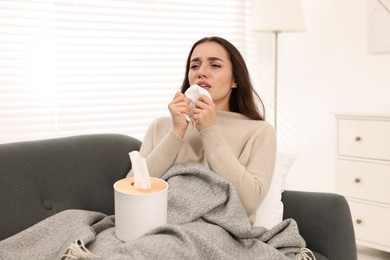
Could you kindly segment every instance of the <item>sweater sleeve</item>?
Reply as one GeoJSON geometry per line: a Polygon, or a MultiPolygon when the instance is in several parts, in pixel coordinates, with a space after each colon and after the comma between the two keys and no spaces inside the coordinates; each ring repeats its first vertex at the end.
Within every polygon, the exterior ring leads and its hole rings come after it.
{"type": "Polygon", "coordinates": [[[276,137],[273,128],[268,124],[263,124],[250,141],[247,142],[244,153],[249,153],[249,157],[244,166],[233,152],[231,148],[219,131],[219,129],[215,126],[206,129],[201,132],[201,136],[206,156],[209,162],[211,169],[217,174],[232,183],[236,190],[249,217],[255,212],[269,187],[272,177],[275,163],[276,149],[276,137]]]}
{"type": "Polygon", "coordinates": [[[143,142],[141,146],[140,152],[141,156],[145,157],[150,176],[159,178],[172,166],[175,160],[180,149],[184,145],[184,140],[174,133],[170,128],[170,126],[165,126],[162,120],[155,120],[149,127],[147,131],[143,142]]]}

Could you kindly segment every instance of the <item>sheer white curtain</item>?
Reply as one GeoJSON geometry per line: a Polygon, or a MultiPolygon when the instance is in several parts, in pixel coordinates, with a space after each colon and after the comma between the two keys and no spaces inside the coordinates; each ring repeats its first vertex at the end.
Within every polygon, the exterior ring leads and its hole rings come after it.
{"type": "Polygon", "coordinates": [[[140,1],[122,0],[36,0],[24,1],[12,0],[6,1],[0,0],[0,143],[91,133],[122,133],[142,139],[149,124],[155,117],[169,115],[167,105],[181,85],[187,55],[193,43],[204,36],[218,35],[227,39],[237,46],[245,57],[251,56],[248,46],[248,33],[246,29],[246,14],[248,10],[248,2],[240,0],[200,0],[196,1],[174,0],[144,0],[140,1]]]}

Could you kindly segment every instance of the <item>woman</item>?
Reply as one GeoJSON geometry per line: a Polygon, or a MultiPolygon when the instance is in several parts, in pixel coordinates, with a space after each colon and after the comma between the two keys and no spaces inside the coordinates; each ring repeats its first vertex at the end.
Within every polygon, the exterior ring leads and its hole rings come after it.
{"type": "Polygon", "coordinates": [[[185,76],[180,92],[176,93],[172,101],[168,106],[171,117],[157,119],[152,123],[147,132],[140,151],[141,155],[146,158],[150,176],[161,177],[173,164],[202,164],[217,174],[233,184],[252,223],[254,223],[256,210],[269,187],[274,167],[276,148],[275,133],[272,127],[265,121],[256,106],[255,97],[262,103],[250,82],[248,70],[240,53],[231,43],[224,39],[217,37],[209,37],[200,40],[194,44],[187,59],[185,76]],[[193,84],[197,84],[210,92],[212,100],[205,95],[201,96],[195,104],[195,108],[191,111],[189,101],[183,93],[193,84]],[[185,113],[193,118],[190,122],[185,119],[185,113]]]}

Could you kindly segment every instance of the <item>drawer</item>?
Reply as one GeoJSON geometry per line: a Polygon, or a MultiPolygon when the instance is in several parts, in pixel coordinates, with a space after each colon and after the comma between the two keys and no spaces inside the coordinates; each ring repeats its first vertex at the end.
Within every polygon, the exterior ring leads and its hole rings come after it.
{"type": "Polygon", "coordinates": [[[346,119],[338,119],[338,155],[350,156],[383,160],[390,160],[390,121],[370,120],[346,119]]]}
{"type": "Polygon", "coordinates": [[[373,243],[381,246],[390,247],[390,227],[389,223],[390,215],[390,207],[388,206],[381,207],[374,204],[363,203],[355,201],[348,201],[351,210],[355,233],[356,239],[373,243]]]}
{"type": "Polygon", "coordinates": [[[365,162],[341,159],[337,159],[337,183],[339,192],[348,197],[351,197],[368,200],[381,202],[390,204],[390,190],[388,186],[390,183],[390,164],[365,162]]]}

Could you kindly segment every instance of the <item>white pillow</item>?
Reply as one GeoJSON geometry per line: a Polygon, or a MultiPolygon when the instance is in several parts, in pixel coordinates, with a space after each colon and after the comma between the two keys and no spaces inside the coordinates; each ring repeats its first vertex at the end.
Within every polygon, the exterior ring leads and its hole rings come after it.
{"type": "Polygon", "coordinates": [[[262,226],[268,229],[270,229],[283,220],[283,204],[281,200],[281,195],[283,191],[284,187],[284,182],[288,172],[291,167],[296,159],[296,157],[292,155],[288,154],[282,154],[278,153],[276,157],[276,161],[275,166],[273,177],[268,191],[261,204],[256,212],[256,219],[254,225],[257,226],[262,226]]]}

